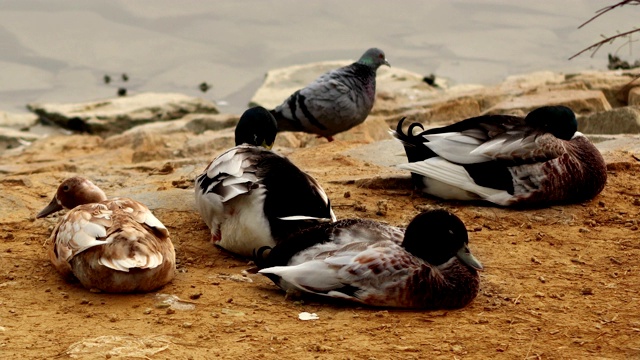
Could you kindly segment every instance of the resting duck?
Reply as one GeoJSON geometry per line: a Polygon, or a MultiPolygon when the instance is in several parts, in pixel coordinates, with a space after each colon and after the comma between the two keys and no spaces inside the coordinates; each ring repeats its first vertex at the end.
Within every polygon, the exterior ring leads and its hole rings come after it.
{"type": "Polygon", "coordinates": [[[256,250],[264,246],[275,246],[276,242],[289,234],[322,221],[336,221],[327,195],[315,179],[303,172],[287,159],[269,150],[273,144],[277,130],[275,119],[267,110],[261,107],[255,107],[245,111],[238,123],[235,132],[236,146],[226,151],[211,162],[202,174],[195,179],[195,200],[197,209],[210,229],[214,244],[236,254],[250,258],[256,250]]]}
{"type": "Polygon", "coordinates": [[[471,118],[445,127],[430,129],[413,136],[413,128],[423,126],[417,123],[410,125],[406,134],[402,132],[403,117],[392,135],[403,143],[409,162],[397,167],[411,171],[415,185],[424,192],[444,199],[467,200],[485,200],[502,206],[523,205],[537,206],[563,202],[578,202],[590,199],[600,193],[604,187],[607,177],[605,161],[599,151],[584,135],[577,131],[577,120],[572,110],[564,106],[547,106],[533,110],[525,118],[505,115],[489,115],[471,118]]]}
{"type": "MultiPolygon", "coordinates": [[[[483,270],[482,264],[469,252],[467,231],[462,221],[454,215],[444,210],[433,210],[416,215],[405,230],[378,222],[364,219],[349,219],[318,225],[295,234],[269,251],[267,255],[256,261],[261,268],[260,273],[270,278],[274,283],[287,292],[299,292],[352,301],[372,306],[433,309],[448,309],[464,307],[476,297],[479,289],[479,277],[476,270],[483,270]]],[[[258,258],[268,251],[262,248],[258,253],[258,258]]]]}
{"type": "Polygon", "coordinates": [[[36,217],[41,218],[63,209],[69,210],[56,226],[50,238],[51,246],[49,251],[50,259],[55,268],[68,280],[77,278],[85,288],[114,293],[135,292],[147,292],[160,288],[172,280],[175,274],[175,252],[167,229],[151,212],[146,206],[134,200],[126,198],[118,198],[108,199],[103,191],[89,180],[81,177],[72,177],[62,182],[52,200],[36,217]]]}

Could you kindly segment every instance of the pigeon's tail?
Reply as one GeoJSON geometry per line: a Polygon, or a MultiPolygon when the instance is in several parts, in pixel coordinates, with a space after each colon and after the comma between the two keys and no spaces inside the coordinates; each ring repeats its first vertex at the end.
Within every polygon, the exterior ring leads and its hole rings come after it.
{"type": "Polygon", "coordinates": [[[409,162],[415,162],[438,156],[430,149],[423,144],[428,141],[424,137],[419,134],[414,136],[413,129],[417,127],[424,130],[422,124],[416,122],[410,125],[405,134],[402,130],[402,126],[406,118],[402,118],[398,124],[396,130],[389,130],[390,134],[397,139],[403,144],[409,162]]]}
{"type": "Polygon", "coordinates": [[[304,131],[299,121],[295,121],[287,118],[282,114],[282,112],[276,109],[272,109],[274,110],[270,110],[271,115],[275,118],[278,126],[278,132],[287,131],[304,131]]]}

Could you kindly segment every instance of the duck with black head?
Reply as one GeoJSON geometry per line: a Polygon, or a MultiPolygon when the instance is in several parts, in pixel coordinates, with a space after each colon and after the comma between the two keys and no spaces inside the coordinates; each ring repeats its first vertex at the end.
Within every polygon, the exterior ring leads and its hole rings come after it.
{"type": "Polygon", "coordinates": [[[574,112],[566,106],[545,106],[532,111],[525,117],[502,115],[488,115],[467,119],[448,126],[426,130],[418,123],[411,124],[405,134],[402,129],[404,119],[400,120],[396,130],[391,132],[404,146],[409,163],[397,165],[399,168],[411,171],[415,186],[423,192],[443,199],[460,200],[482,200],[502,206],[545,206],[556,203],[568,203],[588,200],[599,194],[604,188],[607,177],[606,163],[598,150],[582,133],[577,131],[577,121],[574,112]],[[412,133],[416,127],[424,130],[416,135],[412,133]]]}
{"type": "Polygon", "coordinates": [[[405,229],[366,219],[347,219],[321,225],[298,232],[271,249],[265,248],[259,250],[256,255],[256,264],[261,268],[260,272],[288,293],[304,293],[329,298],[351,301],[372,306],[425,309],[451,309],[464,307],[476,297],[480,283],[477,271],[483,269],[482,264],[470,253],[466,228],[459,218],[444,209],[426,211],[417,215],[405,229]]]}
{"type": "Polygon", "coordinates": [[[244,257],[251,257],[256,250],[264,246],[274,246],[281,239],[292,233],[321,222],[331,222],[336,220],[327,195],[318,182],[287,159],[270,150],[275,140],[277,129],[275,118],[263,107],[253,107],[243,113],[235,129],[235,138],[236,146],[217,156],[195,180],[195,201],[197,209],[211,231],[211,239],[214,244],[226,250],[244,257]]]}

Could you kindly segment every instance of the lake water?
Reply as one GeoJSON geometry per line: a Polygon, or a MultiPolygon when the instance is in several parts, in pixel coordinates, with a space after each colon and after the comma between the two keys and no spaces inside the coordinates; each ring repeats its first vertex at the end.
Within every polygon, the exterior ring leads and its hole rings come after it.
{"type": "MultiPolygon", "coordinates": [[[[570,56],[605,36],[628,30],[639,25],[640,7],[631,6],[613,11],[581,29],[576,28],[604,6],[617,2],[589,0],[535,1],[492,0],[400,1],[379,0],[357,1],[340,0],[294,1],[227,0],[217,1],[191,0],[0,0],[0,111],[23,112],[28,102],[74,102],[115,96],[118,87],[124,86],[131,92],[180,92],[222,102],[222,112],[241,113],[269,69],[317,61],[358,58],[367,48],[375,46],[383,49],[392,65],[426,75],[431,73],[451,79],[455,83],[495,84],[509,75],[541,70],[570,71],[607,68],[606,54],[617,50],[622,41],[604,47],[593,58],[587,54],[570,61],[570,56]],[[204,95],[197,87],[203,80],[213,85],[204,95]],[[107,85],[102,81],[106,73],[114,79],[107,85]],[[119,77],[124,71],[131,79],[125,83],[119,77]]],[[[624,47],[619,54],[628,60],[640,58],[640,50],[624,47]]]]}

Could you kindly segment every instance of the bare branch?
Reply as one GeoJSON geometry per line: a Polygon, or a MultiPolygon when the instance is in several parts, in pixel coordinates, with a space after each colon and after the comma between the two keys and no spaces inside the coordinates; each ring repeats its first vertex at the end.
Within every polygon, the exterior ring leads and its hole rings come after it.
{"type": "Polygon", "coordinates": [[[590,50],[595,49],[594,54],[599,48],[605,44],[610,42],[618,38],[624,37],[637,32],[640,32],[640,29],[635,29],[629,31],[612,36],[604,39],[584,49],[570,57],[569,60],[570,60],[590,50]]]}
{"type": "Polygon", "coordinates": [[[640,0],[624,0],[613,5],[605,7],[595,12],[597,14],[579,26],[578,29],[579,29],[596,19],[602,15],[616,8],[621,7],[627,5],[640,5],[640,0]]]}

